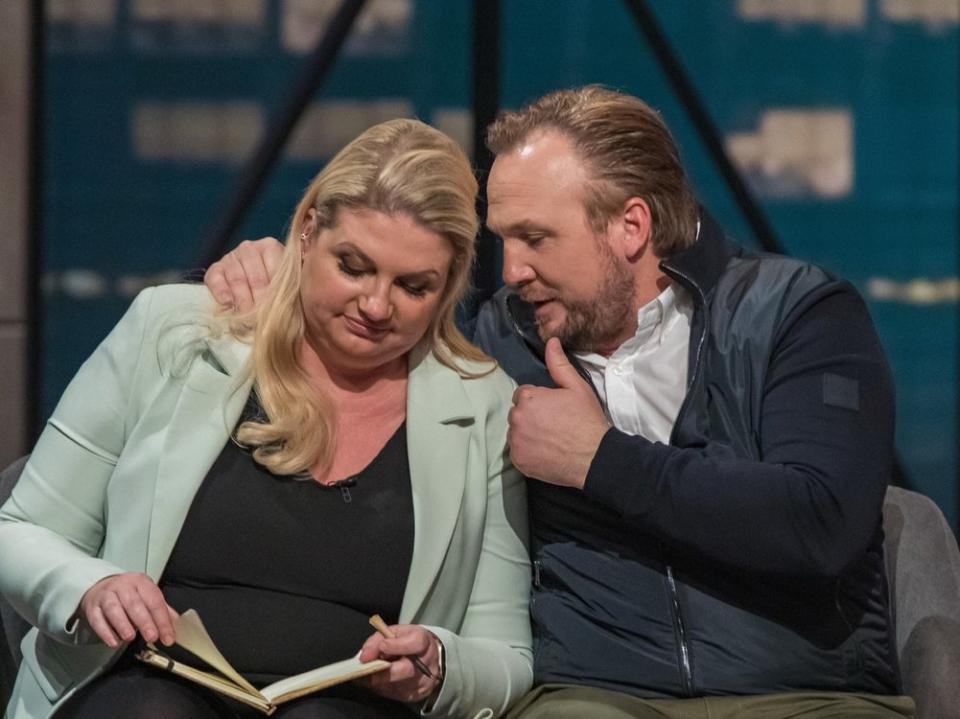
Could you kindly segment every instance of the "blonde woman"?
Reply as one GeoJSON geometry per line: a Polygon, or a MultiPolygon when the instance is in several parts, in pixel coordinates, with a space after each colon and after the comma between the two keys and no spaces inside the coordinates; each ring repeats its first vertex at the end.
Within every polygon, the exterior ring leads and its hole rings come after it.
{"type": "Polygon", "coordinates": [[[246,717],[248,709],[130,658],[141,641],[173,642],[176,613],[195,607],[227,659],[256,685],[362,651],[362,659],[386,658],[391,668],[365,679],[283,705],[274,717],[300,718],[498,715],[531,686],[525,491],[505,452],[506,418],[512,390],[510,380],[456,330],[453,312],[468,286],[474,251],[476,182],[463,152],[447,136],[415,120],[396,120],[373,127],[341,151],[313,181],[294,213],[284,258],[268,297],[254,313],[218,315],[205,288],[170,285],[145,291],[68,386],[0,518],[0,591],[35,627],[24,643],[24,660],[7,714],[11,719],[57,717],[246,717]],[[366,619],[375,612],[389,619],[396,639],[372,635],[366,619]]]}

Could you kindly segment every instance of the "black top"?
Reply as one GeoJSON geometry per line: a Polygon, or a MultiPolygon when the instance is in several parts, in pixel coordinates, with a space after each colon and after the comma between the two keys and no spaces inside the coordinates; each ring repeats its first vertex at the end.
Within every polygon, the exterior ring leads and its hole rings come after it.
{"type": "Polygon", "coordinates": [[[326,487],[314,481],[274,475],[253,461],[252,455],[229,440],[195,496],[159,586],[175,610],[196,609],[217,646],[234,667],[256,685],[266,683],[354,655],[372,631],[368,616],[377,612],[389,623],[397,622],[413,551],[414,522],[405,429],[403,424],[365,469],[337,487],[326,487]]]}

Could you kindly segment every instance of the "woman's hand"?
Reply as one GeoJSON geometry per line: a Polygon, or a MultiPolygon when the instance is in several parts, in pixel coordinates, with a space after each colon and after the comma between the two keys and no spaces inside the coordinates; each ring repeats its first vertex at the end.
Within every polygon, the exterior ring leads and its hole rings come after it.
{"type": "Polygon", "coordinates": [[[172,645],[175,639],[174,622],[178,616],[177,612],[167,604],[160,589],[148,575],[141,573],[129,572],[107,577],[94,584],[82,597],[78,611],[79,616],[84,619],[107,646],[117,648],[121,642],[131,642],[138,632],[146,641],[153,642],[159,639],[166,646],[172,645]]]}
{"type": "Polygon", "coordinates": [[[442,681],[440,662],[440,640],[421,625],[394,625],[390,627],[395,637],[387,638],[376,632],[364,642],[360,657],[361,661],[366,662],[376,659],[383,659],[393,662],[388,669],[356,680],[373,691],[387,698],[404,702],[417,702],[425,699],[438,690],[442,681]],[[427,677],[411,660],[418,657],[433,676],[427,677]]]}

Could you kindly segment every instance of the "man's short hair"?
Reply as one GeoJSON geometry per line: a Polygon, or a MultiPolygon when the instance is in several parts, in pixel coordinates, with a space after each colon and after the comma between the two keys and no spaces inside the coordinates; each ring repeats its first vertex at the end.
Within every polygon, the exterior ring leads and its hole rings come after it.
{"type": "Polygon", "coordinates": [[[496,155],[515,149],[536,131],[555,130],[567,136],[585,163],[593,179],[587,189],[584,204],[588,219],[595,232],[604,232],[610,220],[631,196],[646,200],[652,215],[652,247],[658,257],[668,256],[693,244],[696,237],[697,205],[680,162],[678,148],[660,114],[639,98],[595,85],[552,92],[516,111],[503,111],[487,130],[487,147],[496,155]]]}

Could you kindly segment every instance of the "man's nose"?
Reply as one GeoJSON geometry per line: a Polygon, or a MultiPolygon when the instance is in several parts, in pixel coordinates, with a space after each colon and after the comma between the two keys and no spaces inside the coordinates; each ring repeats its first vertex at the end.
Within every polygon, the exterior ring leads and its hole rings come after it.
{"type": "Polygon", "coordinates": [[[506,284],[521,284],[529,282],[535,278],[536,274],[531,266],[524,256],[524,253],[512,243],[504,242],[503,249],[503,260],[502,271],[503,279],[506,284]]]}

